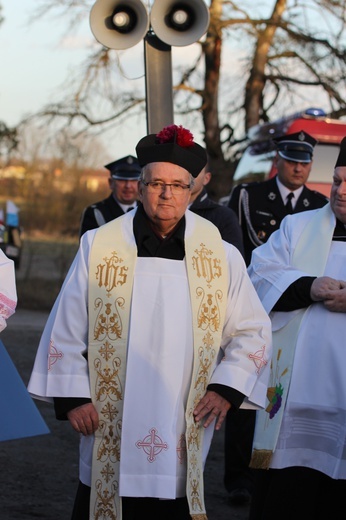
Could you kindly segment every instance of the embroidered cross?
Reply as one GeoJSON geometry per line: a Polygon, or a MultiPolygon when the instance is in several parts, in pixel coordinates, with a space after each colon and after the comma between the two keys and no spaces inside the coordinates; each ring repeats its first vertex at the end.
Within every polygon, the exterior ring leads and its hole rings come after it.
{"type": "Polygon", "coordinates": [[[114,476],[114,470],[110,464],[108,462],[101,471],[101,473],[107,484],[114,476]]]}
{"type": "Polygon", "coordinates": [[[265,358],[265,346],[262,346],[262,348],[254,353],[255,354],[249,354],[249,358],[253,360],[257,369],[255,373],[259,373],[262,368],[267,364],[267,360],[265,358]]]}
{"type": "Polygon", "coordinates": [[[181,465],[186,459],[186,443],[185,436],[182,434],[178,443],[177,448],[177,454],[179,462],[181,465]]]}
{"type": "Polygon", "coordinates": [[[150,435],[146,436],[142,441],[136,441],[136,447],[140,449],[143,448],[144,452],[149,456],[147,458],[149,462],[154,462],[157,456],[163,449],[166,450],[168,449],[168,444],[163,442],[161,438],[157,434],[156,436],[157,430],[153,428],[149,431],[150,435]]]}
{"type": "Polygon", "coordinates": [[[58,360],[63,358],[63,353],[58,351],[55,347],[53,342],[51,339],[50,343],[48,359],[48,371],[51,370],[52,367],[58,360]]]}

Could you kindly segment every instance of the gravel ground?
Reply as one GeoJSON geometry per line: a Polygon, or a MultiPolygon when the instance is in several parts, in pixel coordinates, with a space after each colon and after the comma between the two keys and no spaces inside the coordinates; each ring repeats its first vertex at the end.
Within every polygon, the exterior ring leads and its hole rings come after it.
{"type": "MultiPolygon", "coordinates": [[[[0,506],[0,520],[11,520],[42,519],[47,520],[69,520],[71,513],[78,480],[78,437],[67,422],[56,421],[51,404],[35,401],[50,430],[50,434],[4,442],[0,442],[0,487],[1,491],[0,506]]],[[[1,339],[26,385],[29,379],[38,343],[47,317],[47,313],[22,309],[18,308],[16,313],[8,321],[8,326],[1,334],[1,339]]],[[[215,433],[205,470],[205,491],[208,520],[248,520],[248,507],[233,507],[227,501],[227,495],[222,483],[223,475],[223,440],[224,434],[222,430],[215,433]]]]}

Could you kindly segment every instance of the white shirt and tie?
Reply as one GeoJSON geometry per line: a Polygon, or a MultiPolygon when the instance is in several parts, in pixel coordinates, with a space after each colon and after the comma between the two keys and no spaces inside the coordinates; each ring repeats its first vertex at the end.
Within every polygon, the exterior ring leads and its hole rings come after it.
{"type": "Polygon", "coordinates": [[[287,210],[287,213],[293,213],[295,207],[298,199],[302,192],[304,188],[304,186],[302,186],[296,190],[295,191],[291,191],[281,183],[279,179],[277,178],[277,182],[278,188],[284,204],[287,210]]]}

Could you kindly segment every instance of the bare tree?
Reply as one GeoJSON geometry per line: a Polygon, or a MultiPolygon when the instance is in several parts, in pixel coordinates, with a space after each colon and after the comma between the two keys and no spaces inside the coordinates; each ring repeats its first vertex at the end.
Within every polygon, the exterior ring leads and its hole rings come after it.
{"type": "MultiPolygon", "coordinates": [[[[211,195],[216,199],[227,193],[231,186],[237,147],[250,127],[262,121],[267,121],[283,115],[294,107],[300,108],[314,105],[319,97],[330,117],[346,116],[346,55],[345,44],[346,0],[274,0],[265,2],[218,0],[209,0],[210,24],[206,35],[199,44],[201,49],[194,61],[175,71],[174,100],[176,116],[203,127],[204,139],[214,173],[210,189],[211,195]],[[231,56],[232,68],[227,67],[231,56]]],[[[71,95],[43,109],[40,115],[72,125],[77,123],[79,129],[106,130],[128,118],[143,115],[145,99],[142,88],[128,90],[128,83],[124,89],[117,79],[122,72],[122,59],[127,51],[120,53],[96,45],[84,66],[84,72],[78,84],[71,85],[71,95]]],[[[88,15],[93,2],[89,0],[41,0],[40,16],[49,14],[68,16],[71,28],[82,15],[88,15]]]]}
{"type": "MultiPolygon", "coordinates": [[[[0,121],[0,156],[2,165],[6,163],[10,154],[16,147],[18,143],[17,134],[17,129],[8,127],[4,122],[0,121]]],[[[0,26],[4,19],[2,13],[2,6],[0,3],[0,26]]]]}

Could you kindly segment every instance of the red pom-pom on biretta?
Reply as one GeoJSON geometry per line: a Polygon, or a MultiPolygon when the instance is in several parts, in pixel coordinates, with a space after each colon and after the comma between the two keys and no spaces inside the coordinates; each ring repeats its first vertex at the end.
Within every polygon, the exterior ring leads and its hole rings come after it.
{"type": "Polygon", "coordinates": [[[184,147],[189,147],[194,145],[194,138],[192,133],[181,125],[180,126],[174,125],[170,125],[163,128],[156,136],[160,144],[172,142],[176,142],[179,146],[184,147]]]}

